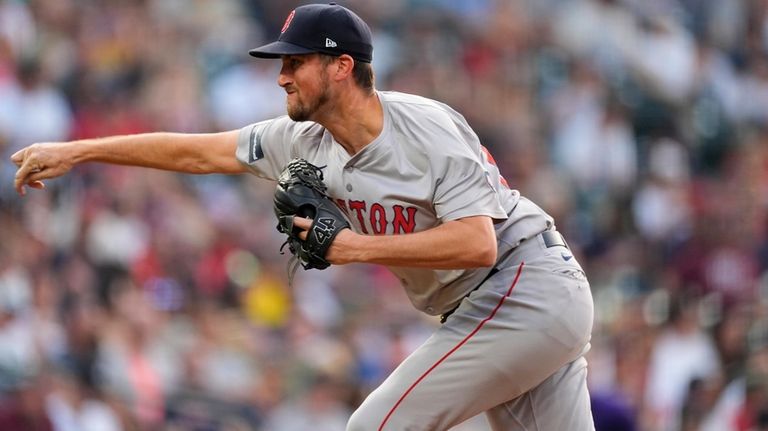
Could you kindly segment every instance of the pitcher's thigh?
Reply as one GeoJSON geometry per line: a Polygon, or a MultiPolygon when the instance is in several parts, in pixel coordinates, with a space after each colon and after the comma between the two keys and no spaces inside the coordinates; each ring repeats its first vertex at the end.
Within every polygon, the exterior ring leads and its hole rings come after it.
{"type": "Polygon", "coordinates": [[[443,343],[428,342],[402,363],[376,390],[371,393],[353,415],[347,427],[349,431],[378,430],[445,430],[520,394],[520,382],[509,381],[511,375],[520,375],[520,379],[529,382],[544,379],[553,372],[544,368],[551,366],[546,359],[537,361],[519,355],[520,368],[508,362],[504,366],[492,358],[493,351],[478,354],[469,341],[455,350],[447,347],[437,348],[443,343]],[[518,373],[513,372],[515,368],[520,369],[518,373]]]}
{"type": "Polygon", "coordinates": [[[515,399],[537,387],[565,365],[582,356],[588,348],[592,311],[587,284],[558,275],[547,266],[535,265],[521,266],[505,268],[465,299],[453,315],[421,346],[398,367],[363,403],[351,418],[347,429],[351,431],[376,430],[445,430],[473,416],[515,399]]]}
{"type": "Polygon", "coordinates": [[[487,418],[492,430],[497,431],[541,431],[558,430],[581,431],[595,431],[590,405],[590,399],[587,387],[587,362],[583,357],[563,366],[563,367],[535,388],[514,400],[495,407],[487,412],[487,418]]]}
{"type": "Polygon", "coordinates": [[[487,321],[477,331],[447,326],[442,327],[398,367],[363,403],[353,415],[347,429],[351,431],[376,430],[446,430],[469,418],[517,397],[536,387],[559,369],[568,361],[565,357],[569,352],[556,340],[537,331],[516,330],[487,321]]]}

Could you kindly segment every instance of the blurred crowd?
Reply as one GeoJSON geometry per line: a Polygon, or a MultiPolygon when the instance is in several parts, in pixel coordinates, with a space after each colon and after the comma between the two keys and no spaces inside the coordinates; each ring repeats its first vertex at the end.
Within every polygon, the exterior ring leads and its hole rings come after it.
{"type": "MultiPolygon", "coordinates": [[[[273,39],[297,1],[191,0],[0,0],[0,430],[111,431],[115,430],[340,431],[357,404],[439,324],[412,308],[395,279],[378,266],[353,265],[300,273],[289,288],[271,204],[273,184],[245,176],[185,176],[152,170],[88,164],[20,199],[13,190],[10,154],[31,143],[153,131],[208,132],[233,129],[284,113],[284,94],[276,84],[278,62],[252,60],[246,50],[273,39]]],[[[416,93],[445,102],[462,112],[494,156],[509,183],[553,214],[590,278],[597,307],[589,379],[598,431],[768,431],[768,0],[355,0],[345,2],[374,28],[376,88],[416,93]]],[[[455,429],[487,430],[481,417],[455,429]]]]}

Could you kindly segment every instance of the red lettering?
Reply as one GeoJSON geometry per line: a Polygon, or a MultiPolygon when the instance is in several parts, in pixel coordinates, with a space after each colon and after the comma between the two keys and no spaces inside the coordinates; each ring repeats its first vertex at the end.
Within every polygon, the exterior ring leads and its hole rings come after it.
{"type": "Polygon", "coordinates": [[[414,207],[408,207],[407,209],[400,205],[393,205],[394,213],[393,228],[394,234],[411,233],[415,230],[415,216],[417,209],[414,207]],[[407,210],[407,219],[404,213],[404,209],[407,210]]]}
{"type": "MultiPolygon", "coordinates": [[[[353,213],[360,225],[361,233],[365,234],[369,234],[368,230],[366,226],[370,226],[373,234],[380,235],[387,233],[388,217],[386,209],[379,203],[373,203],[370,207],[370,211],[367,210],[367,204],[365,201],[353,200],[345,201],[338,199],[336,204],[349,214],[353,213]],[[368,220],[369,224],[366,223],[366,216],[368,220]]],[[[414,233],[416,226],[416,219],[417,207],[405,207],[401,205],[392,205],[394,218],[392,224],[394,234],[414,233]]]]}
{"type": "MultiPolygon", "coordinates": [[[[490,163],[498,168],[498,166],[495,160],[489,151],[486,147],[481,145],[481,149],[490,163]]],[[[506,180],[501,174],[499,174],[499,178],[501,183],[506,187],[509,188],[508,182],[506,180]]]]}
{"type": "Polygon", "coordinates": [[[366,209],[366,203],[363,201],[349,200],[349,208],[355,212],[363,234],[368,234],[363,217],[363,213],[366,209]]]}
{"type": "Polygon", "coordinates": [[[370,221],[374,234],[384,234],[386,231],[387,220],[386,217],[386,212],[383,206],[379,203],[375,203],[371,206],[370,215],[370,221]]]}
{"type": "Polygon", "coordinates": [[[485,154],[488,161],[495,166],[497,166],[497,164],[495,160],[489,151],[485,146],[481,146],[481,148],[484,154],[485,154]]]}
{"type": "Polygon", "coordinates": [[[346,201],[342,199],[336,199],[336,203],[338,207],[342,209],[345,213],[349,214],[349,211],[347,207],[346,201]]]}

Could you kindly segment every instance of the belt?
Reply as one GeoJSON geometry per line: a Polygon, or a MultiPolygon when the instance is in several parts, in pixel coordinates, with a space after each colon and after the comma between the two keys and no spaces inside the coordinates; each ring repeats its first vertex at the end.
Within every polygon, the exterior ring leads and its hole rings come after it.
{"type": "Polygon", "coordinates": [[[548,248],[556,246],[561,246],[569,248],[563,237],[561,233],[555,230],[549,230],[543,232],[539,234],[542,238],[546,247],[548,248]]]}
{"type": "MultiPolygon", "coordinates": [[[[569,248],[561,233],[555,230],[549,230],[540,233],[537,236],[541,237],[545,247],[548,248],[558,246],[569,248]]],[[[454,308],[444,313],[440,317],[440,324],[444,324],[448,317],[454,313],[464,299],[468,297],[494,275],[500,271],[497,267],[494,267],[482,281],[465,295],[454,308]]],[[[521,243],[516,249],[520,247],[524,243],[521,243]]],[[[531,241],[533,238],[523,241],[531,241]]]]}

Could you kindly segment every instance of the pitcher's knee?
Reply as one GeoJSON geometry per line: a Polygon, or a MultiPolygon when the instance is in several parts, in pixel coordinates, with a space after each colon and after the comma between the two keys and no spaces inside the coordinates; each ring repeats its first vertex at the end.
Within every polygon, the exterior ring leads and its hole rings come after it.
{"type": "Polygon", "coordinates": [[[426,411],[423,405],[419,407],[411,403],[397,404],[397,400],[369,397],[351,416],[347,425],[346,431],[417,431],[438,429],[439,425],[431,412],[426,411]]]}
{"type": "MultiPolygon", "coordinates": [[[[392,428],[392,423],[396,416],[393,411],[396,400],[389,400],[389,397],[382,397],[380,393],[373,392],[352,415],[349,420],[347,426],[346,431],[373,431],[403,429],[401,428],[392,428]]],[[[403,425],[398,423],[397,427],[403,425]]]]}
{"type": "Polygon", "coordinates": [[[378,431],[380,428],[393,404],[383,400],[380,391],[370,394],[351,416],[348,422],[346,431],[378,431]]]}
{"type": "Polygon", "coordinates": [[[377,430],[371,422],[371,421],[366,419],[365,415],[361,409],[357,409],[351,416],[348,422],[346,427],[346,431],[358,431],[377,430]]]}

